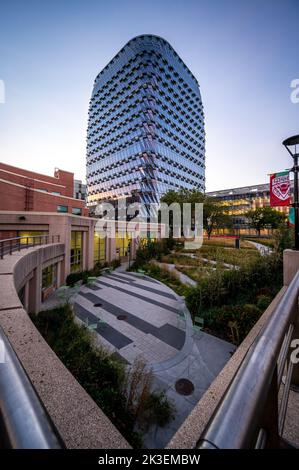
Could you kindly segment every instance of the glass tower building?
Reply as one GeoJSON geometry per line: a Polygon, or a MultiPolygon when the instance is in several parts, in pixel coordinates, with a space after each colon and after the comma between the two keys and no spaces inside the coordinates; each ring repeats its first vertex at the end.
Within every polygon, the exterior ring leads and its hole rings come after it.
{"type": "Polygon", "coordinates": [[[143,35],[131,39],[98,75],[95,80],[90,104],[87,137],[87,186],[88,190],[87,203],[91,210],[98,202],[111,201],[126,197],[129,202],[158,203],[161,195],[169,190],[190,189],[195,188],[203,192],[205,188],[205,139],[203,107],[198,83],[196,79],[168,42],[159,37],[151,35],[143,35]]]}

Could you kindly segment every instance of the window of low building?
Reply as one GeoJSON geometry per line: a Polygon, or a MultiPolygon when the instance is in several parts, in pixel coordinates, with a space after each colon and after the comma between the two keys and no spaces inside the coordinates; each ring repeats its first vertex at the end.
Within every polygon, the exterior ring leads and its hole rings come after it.
{"type": "Polygon", "coordinates": [[[57,212],[62,213],[67,213],[68,211],[68,206],[62,205],[58,205],[57,208],[57,212]]]}
{"type": "Polygon", "coordinates": [[[106,258],[106,238],[102,238],[98,235],[100,234],[95,233],[94,236],[94,263],[99,262],[105,262],[106,258]]]}
{"type": "Polygon", "coordinates": [[[56,264],[47,267],[42,270],[42,290],[47,289],[51,287],[56,287],[57,283],[57,266],[56,264]]]}
{"type": "Polygon", "coordinates": [[[131,240],[131,238],[127,235],[124,237],[119,236],[121,235],[116,234],[116,252],[119,257],[123,257],[128,255],[129,251],[129,247],[131,240]]]}
{"type": "Polygon", "coordinates": [[[82,209],[80,208],[72,208],[72,214],[75,215],[82,215],[82,209]]]}
{"type": "Polygon", "coordinates": [[[21,237],[20,243],[26,245],[40,244],[44,242],[46,242],[46,236],[48,236],[48,232],[44,231],[18,231],[17,236],[17,237],[21,237]]]}
{"type": "Polygon", "coordinates": [[[70,262],[70,266],[71,272],[79,271],[82,269],[83,247],[83,236],[82,232],[76,231],[72,231],[71,234],[71,241],[70,262]]]}

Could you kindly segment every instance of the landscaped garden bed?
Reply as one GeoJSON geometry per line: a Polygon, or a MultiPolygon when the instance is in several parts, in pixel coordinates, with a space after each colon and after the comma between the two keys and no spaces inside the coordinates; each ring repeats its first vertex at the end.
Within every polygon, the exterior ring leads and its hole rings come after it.
{"type": "Polygon", "coordinates": [[[43,311],[36,315],[31,316],[33,322],[52,349],[77,380],[133,447],[142,447],[142,435],[152,425],[164,426],[174,418],[175,410],[172,402],[168,401],[166,395],[163,391],[156,392],[152,388],[153,377],[151,372],[143,361],[137,361],[130,367],[126,366],[115,354],[111,355],[109,351],[95,343],[93,334],[86,326],[78,324],[69,304],[65,304],[61,307],[50,310],[43,311]]]}

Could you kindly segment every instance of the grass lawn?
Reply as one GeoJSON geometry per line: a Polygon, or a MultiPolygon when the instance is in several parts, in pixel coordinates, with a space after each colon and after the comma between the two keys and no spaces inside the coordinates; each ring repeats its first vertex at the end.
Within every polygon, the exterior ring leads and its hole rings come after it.
{"type": "Polygon", "coordinates": [[[164,256],[161,258],[161,262],[171,264],[180,265],[185,266],[185,265],[198,267],[199,266],[203,265],[203,261],[199,258],[192,258],[188,256],[182,255],[184,254],[174,253],[176,254],[171,254],[164,256]]]}
{"type": "MultiPolygon", "coordinates": [[[[210,246],[229,247],[234,248],[235,246],[235,240],[234,238],[220,237],[216,237],[210,239],[204,238],[203,245],[206,246],[210,246]]],[[[240,242],[240,247],[242,248],[255,249],[255,248],[252,244],[245,240],[241,239],[240,242]]]]}
{"type": "MultiPolygon", "coordinates": [[[[215,266],[214,268],[212,265],[208,265],[204,266],[200,267],[192,267],[188,268],[177,266],[176,265],[176,269],[189,277],[195,281],[198,282],[204,278],[205,278],[209,277],[215,270],[215,266]]],[[[221,265],[220,269],[217,265],[217,270],[222,269],[223,269],[221,265]]]]}
{"type": "Polygon", "coordinates": [[[259,237],[261,238],[252,239],[253,242],[259,243],[271,248],[274,248],[275,244],[276,244],[274,239],[272,238],[265,238],[259,237]]]}
{"type": "Polygon", "coordinates": [[[261,256],[257,250],[255,249],[242,248],[240,249],[225,247],[227,248],[216,246],[207,246],[203,245],[197,252],[198,255],[208,259],[217,261],[238,266],[243,266],[251,262],[255,261],[261,256]]]}

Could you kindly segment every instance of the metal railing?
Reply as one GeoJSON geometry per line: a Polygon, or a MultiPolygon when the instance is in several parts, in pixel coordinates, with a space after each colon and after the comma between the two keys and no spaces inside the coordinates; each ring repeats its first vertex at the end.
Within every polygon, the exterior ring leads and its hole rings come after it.
{"type": "Polygon", "coordinates": [[[0,326],[0,448],[31,449],[48,449],[61,448],[65,447],[58,433],[35,391],[26,373],[20,363],[9,341],[0,326]]]}
{"type": "Polygon", "coordinates": [[[282,438],[288,402],[290,387],[298,390],[299,382],[299,364],[294,364],[290,357],[292,352],[291,341],[299,338],[298,297],[299,293],[299,270],[264,327],[248,351],[244,359],[196,445],[200,449],[211,449],[270,448],[277,448],[287,445],[282,438]]]}
{"type": "Polygon", "coordinates": [[[0,259],[3,259],[5,255],[10,254],[16,251],[21,251],[21,249],[52,243],[60,243],[60,235],[52,235],[52,238],[48,235],[39,235],[37,236],[33,236],[19,237],[0,240],[0,259]]]}

